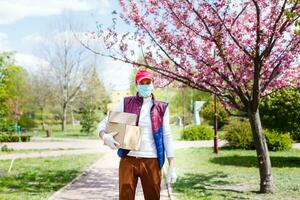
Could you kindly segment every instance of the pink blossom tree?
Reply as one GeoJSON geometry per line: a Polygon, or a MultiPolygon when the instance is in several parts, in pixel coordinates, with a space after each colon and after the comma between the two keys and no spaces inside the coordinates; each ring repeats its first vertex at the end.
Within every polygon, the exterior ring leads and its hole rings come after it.
{"type": "Polygon", "coordinates": [[[120,34],[116,29],[115,18],[113,26],[106,29],[101,29],[92,35],[102,41],[105,46],[106,51],[96,52],[87,45],[85,46],[96,53],[129,63],[139,67],[145,67],[156,72],[159,76],[155,84],[165,84],[171,81],[176,80],[194,88],[216,94],[220,99],[246,114],[250,121],[257,157],[260,175],[260,192],[265,193],[274,192],[273,178],[268,150],[262,128],[259,112],[259,105],[262,98],[277,89],[285,87],[299,86],[300,70],[300,46],[300,36],[295,33],[295,22],[299,21],[300,5],[300,0],[245,0],[241,1],[219,0],[136,0],[119,0],[122,10],[120,16],[126,23],[135,27],[137,32],[120,34]],[[138,43],[144,58],[144,62],[139,62],[131,56],[136,53],[130,46],[131,40],[138,43]]]}

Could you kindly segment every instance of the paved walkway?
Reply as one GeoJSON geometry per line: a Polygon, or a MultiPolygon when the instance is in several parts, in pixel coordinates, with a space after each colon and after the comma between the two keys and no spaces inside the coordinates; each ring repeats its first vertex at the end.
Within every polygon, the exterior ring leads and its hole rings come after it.
{"type": "Polygon", "coordinates": [[[16,150],[25,149],[69,149],[73,148],[80,149],[94,149],[101,148],[101,143],[103,143],[102,140],[93,139],[66,139],[60,138],[62,139],[40,138],[36,138],[29,142],[18,142],[6,143],[2,143],[3,145],[7,145],[7,147],[12,148],[16,150]]]}
{"type": "MultiPolygon", "coordinates": [[[[48,200],[110,200],[114,200],[118,199],[118,171],[119,159],[116,155],[116,151],[109,150],[107,149],[104,156],[95,163],[87,170],[83,174],[61,189],[48,198],[48,200]]],[[[165,182],[162,180],[161,200],[169,200],[168,192],[165,186],[165,182]]],[[[142,189],[139,181],[136,194],[136,200],[140,200],[144,199],[142,189]]]]}
{"type": "MultiPolygon", "coordinates": [[[[119,159],[116,155],[116,151],[108,150],[106,149],[105,155],[89,168],[84,174],[80,176],[72,182],[57,192],[52,195],[48,200],[73,200],[90,199],[92,200],[97,199],[101,199],[105,200],[110,199],[118,199],[118,167],[119,159]]],[[[174,145],[176,149],[177,148],[200,147],[213,147],[213,141],[194,141],[190,142],[180,141],[176,141],[174,145]]],[[[169,193],[166,184],[163,178],[161,186],[161,200],[168,200],[177,198],[169,189],[169,193]]],[[[140,182],[139,180],[137,189],[136,198],[138,200],[144,199],[140,182]]],[[[221,146],[225,144],[225,142],[221,140],[220,144],[221,146]]]]}
{"type": "MultiPolygon", "coordinates": [[[[96,153],[104,151],[109,147],[104,146],[102,140],[95,140],[73,139],[64,139],[52,141],[48,139],[46,140],[33,140],[32,142],[28,142],[2,143],[3,145],[7,145],[8,148],[12,148],[15,150],[21,150],[36,149],[37,151],[21,153],[13,153],[2,155],[0,155],[0,160],[28,158],[41,157],[48,157],[66,155],[74,155],[92,153],[96,153]],[[49,151],[38,151],[38,149],[46,149],[49,151]]],[[[176,149],[180,148],[199,147],[213,147],[213,141],[175,141],[174,145],[176,149]]],[[[224,141],[220,141],[218,145],[222,146],[226,143],[224,141]]]]}
{"type": "MultiPolygon", "coordinates": [[[[61,189],[49,197],[48,200],[94,200],[98,199],[102,200],[111,200],[118,199],[118,167],[119,159],[116,154],[116,151],[109,149],[109,147],[103,145],[102,140],[67,139],[61,139],[53,141],[46,139],[40,139],[27,143],[6,143],[8,148],[19,149],[50,149],[52,150],[41,152],[33,152],[13,154],[0,155],[0,159],[24,158],[33,157],[42,157],[79,154],[90,153],[95,153],[99,152],[104,153],[104,156],[97,161],[81,175],[61,189]]],[[[174,145],[176,149],[194,147],[213,147],[213,141],[176,141],[174,145]]],[[[165,181],[162,181],[161,199],[164,200],[170,199],[168,195],[168,191],[165,186],[165,181]]],[[[136,199],[140,200],[144,199],[142,189],[139,181],[137,190],[136,199]]],[[[225,145],[226,141],[219,141],[219,146],[225,145]]],[[[293,145],[294,148],[300,148],[300,144],[298,143],[293,145]]],[[[172,195],[172,199],[176,199],[174,195],[172,195]]]]}
{"type": "MultiPolygon", "coordinates": [[[[96,153],[105,151],[105,147],[100,139],[98,140],[76,139],[56,139],[55,141],[51,141],[51,139],[40,139],[38,140],[34,140],[28,143],[27,142],[23,143],[15,142],[17,143],[2,143],[2,145],[7,145],[8,148],[12,148],[15,150],[21,150],[36,149],[36,152],[32,151],[32,152],[4,154],[0,155],[0,160],[20,159],[24,158],[45,157],[49,157],[67,155],[75,155],[92,153],[96,153]],[[43,149],[43,150],[47,149],[49,151],[38,151],[38,149],[43,149]]],[[[184,148],[197,147],[213,147],[213,141],[212,140],[208,141],[175,141],[174,145],[176,149],[184,148]]],[[[300,143],[293,144],[293,148],[300,149],[300,143]]],[[[223,146],[227,143],[224,141],[219,141],[219,147],[223,146]]]]}
{"type": "MultiPolygon", "coordinates": [[[[108,147],[103,145],[103,141],[99,140],[66,139],[53,141],[42,139],[44,140],[34,140],[29,143],[4,143],[10,148],[21,150],[34,149],[50,149],[49,151],[20,153],[12,154],[0,155],[0,160],[9,159],[17,159],[39,157],[44,157],[90,153],[95,153],[100,152],[105,155],[102,157],[91,166],[82,174],[76,178],[70,183],[56,192],[47,199],[52,200],[97,200],[95,199],[111,200],[118,199],[118,172],[119,158],[117,155],[115,150],[112,150],[108,147]],[[71,148],[80,148],[78,149],[70,149],[71,148]]],[[[174,199],[173,195],[170,197],[163,178],[161,186],[161,199],[164,200],[174,199]]],[[[139,180],[136,195],[136,200],[140,200],[144,199],[141,185],[139,180]]],[[[182,148],[187,147],[185,143],[180,142],[177,146],[182,148]]],[[[191,143],[189,146],[200,145],[200,143],[191,143]]]]}
{"type": "Polygon", "coordinates": [[[300,149],[300,143],[294,143],[293,146],[293,148],[298,149],[300,149]]]}
{"type": "Polygon", "coordinates": [[[24,158],[28,158],[47,157],[52,157],[66,155],[76,155],[94,153],[99,153],[100,148],[96,148],[98,149],[81,149],[63,150],[58,150],[40,151],[35,152],[17,153],[3,154],[2,156],[0,153],[0,160],[20,159],[24,158]]]}

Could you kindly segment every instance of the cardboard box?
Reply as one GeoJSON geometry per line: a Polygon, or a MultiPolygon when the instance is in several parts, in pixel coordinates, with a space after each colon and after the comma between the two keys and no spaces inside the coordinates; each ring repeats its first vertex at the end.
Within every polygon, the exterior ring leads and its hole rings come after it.
{"type": "Polygon", "coordinates": [[[110,111],[108,117],[107,132],[118,132],[118,134],[114,136],[114,139],[120,143],[121,144],[116,147],[131,150],[139,150],[140,146],[142,131],[141,127],[135,126],[137,118],[137,115],[132,113],[118,112],[110,111]]]}

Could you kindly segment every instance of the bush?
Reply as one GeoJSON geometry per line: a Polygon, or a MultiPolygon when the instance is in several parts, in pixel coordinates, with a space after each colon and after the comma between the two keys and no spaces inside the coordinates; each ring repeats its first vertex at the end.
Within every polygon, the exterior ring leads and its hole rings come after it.
{"type": "Polygon", "coordinates": [[[35,120],[30,118],[28,115],[22,115],[18,124],[23,128],[27,128],[25,129],[30,130],[33,128],[38,126],[38,123],[37,125],[35,120]]]}
{"type": "MultiPolygon", "coordinates": [[[[19,140],[19,138],[17,134],[0,134],[0,142],[18,142],[19,140]]],[[[21,141],[24,142],[29,142],[31,137],[31,135],[27,135],[27,134],[25,135],[21,135],[21,141]]]]}
{"type": "Polygon", "coordinates": [[[264,132],[266,137],[268,148],[269,150],[274,151],[282,151],[290,149],[292,147],[292,143],[293,141],[289,133],[281,133],[277,131],[273,130],[265,130],[264,132]]]}
{"type": "MultiPolygon", "coordinates": [[[[202,117],[206,120],[208,120],[210,125],[213,125],[214,121],[214,102],[213,98],[210,98],[204,105],[200,112],[201,117],[202,117]]],[[[217,115],[218,124],[218,128],[220,128],[226,124],[227,124],[229,120],[229,116],[224,107],[220,102],[221,101],[217,101],[217,109],[218,117],[217,115]]]]}
{"type": "Polygon", "coordinates": [[[225,134],[224,135],[224,139],[228,141],[230,147],[235,148],[250,149],[254,149],[254,145],[253,140],[251,128],[249,122],[245,120],[234,120],[229,124],[224,127],[225,134]]]}
{"type": "Polygon", "coordinates": [[[16,127],[15,123],[9,122],[7,121],[1,124],[1,121],[0,124],[0,134],[3,133],[14,133],[16,131],[16,127]]]}
{"type": "Polygon", "coordinates": [[[213,131],[209,126],[199,125],[189,125],[182,131],[181,135],[181,139],[186,140],[208,140],[213,139],[213,131]]]}
{"type": "Polygon", "coordinates": [[[7,145],[3,145],[1,148],[1,151],[4,152],[9,152],[13,151],[13,148],[8,148],[8,146],[7,145]]]}
{"type": "Polygon", "coordinates": [[[27,134],[25,135],[21,135],[21,141],[24,142],[29,142],[31,137],[32,136],[27,134]]]}
{"type": "MultiPolygon", "coordinates": [[[[250,124],[248,121],[244,120],[237,120],[224,127],[225,132],[224,139],[228,141],[230,147],[234,148],[249,149],[255,149],[253,141],[253,138],[251,129],[250,124]]],[[[281,133],[277,131],[264,130],[264,132],[269,151],[282,151],[290,149],[293,141],[289,133],[281,133]]]]}
{"type": "Polygon", "coordinates": [[[283,89],[275,92],[266,98],[262,100],[262,102],[260,106],[260,110],[261,118],[263,126],[269,129],[275,130],[279,132],[289,132],[294,140],[300,140],[300,89],[283,89]]]}

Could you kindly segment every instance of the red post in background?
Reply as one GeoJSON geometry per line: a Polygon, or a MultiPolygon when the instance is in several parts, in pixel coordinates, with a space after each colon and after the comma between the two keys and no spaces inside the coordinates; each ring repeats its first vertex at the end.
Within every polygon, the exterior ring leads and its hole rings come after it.
{"type": "Polygon", "coordinates": [[[218,130],[217,114],[217,108],[216,104],[217,104],[216,96],[214,93],[214,153],[217,154],[218,154],[218,135],[217,128],[218,130]]]}

